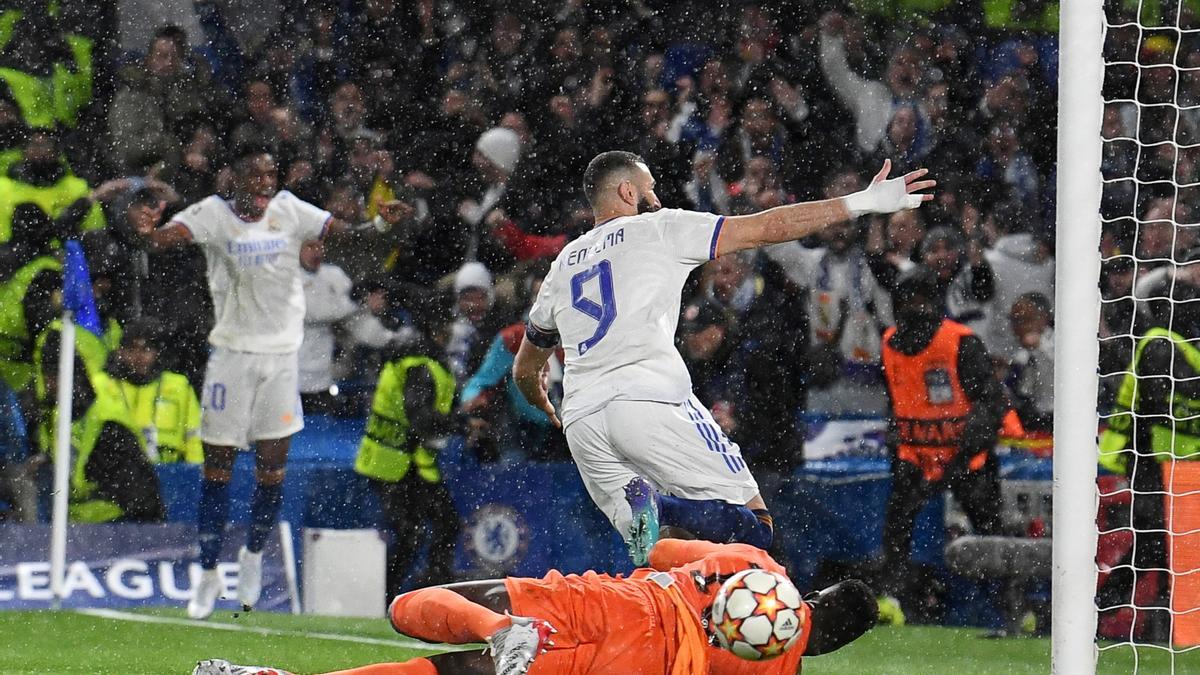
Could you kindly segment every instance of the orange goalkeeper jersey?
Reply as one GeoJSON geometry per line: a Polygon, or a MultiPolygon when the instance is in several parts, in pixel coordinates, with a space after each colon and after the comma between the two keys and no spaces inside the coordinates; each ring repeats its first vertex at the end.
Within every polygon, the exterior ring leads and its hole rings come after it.
{"type": "Polygon", "coordinates": [[[566,575],[553,571],[541,579],[510,578],[506,582],[514,614],[544,618],[559,631],[554,637],[555,647],[534,661],[529,675],[790,675],[798,671],[811,619],[805,607],[802,617],[805,627],[801,642],[778,659],[760,662],[746,661],[709,645],[702,621],[723,581],[737,572],[756,566],[783,574],[783,568],[761,550],[744,544],[723,545],[696,541],[662,540],[651,550],[651,568],[638,569],[628,578],[597,574],[566,575]]]}

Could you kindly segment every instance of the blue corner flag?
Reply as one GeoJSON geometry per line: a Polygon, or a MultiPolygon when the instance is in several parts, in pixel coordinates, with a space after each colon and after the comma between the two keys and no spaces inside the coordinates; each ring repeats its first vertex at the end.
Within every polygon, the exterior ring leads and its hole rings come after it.
{"type": "Polygon", "coordinates": [[[79,241],[68,240],[65,245],[65,256],[63,274],[63,306],[74,314],[73,319],[76,324],[99,336],[103,332],[94,300],[88,267],[79,241]]]}

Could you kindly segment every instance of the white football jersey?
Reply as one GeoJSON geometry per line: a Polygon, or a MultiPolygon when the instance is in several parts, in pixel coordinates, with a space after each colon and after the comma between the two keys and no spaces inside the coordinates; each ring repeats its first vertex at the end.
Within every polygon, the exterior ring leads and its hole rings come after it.
{"type": "Polygon", "coordinates": [[[296,351],[302,343],[305,302],[298,251],[304,241],[319,238],[331,217],[330,213],[303,201],[286,191],[280,191],[271,199],[260,220],[252,222],[242,220],[224,199],[214,195],[188,207],[173,217],[172,221],[182,224],[190,231],[194,242],[202,246],[207,262],[208,280],[217,320],[208,338],[211,344],[234,350],[258,353],[284,353],[296,351]]]}
{"type": "Polygon", "coordinates": [[[713,257],[724,218],[711,214],[663,208],[656,212],[610,219],[566,245],[556,259],[529,314],[530,334],[550,339],[558,335],[565,354],[564,393],[561,415],[564,425],[598,410],[611,400],[643,400],[682,404],[691,394],[691,377],[674,343],[680,309],[682,288],[691,270],[713,257]]]}

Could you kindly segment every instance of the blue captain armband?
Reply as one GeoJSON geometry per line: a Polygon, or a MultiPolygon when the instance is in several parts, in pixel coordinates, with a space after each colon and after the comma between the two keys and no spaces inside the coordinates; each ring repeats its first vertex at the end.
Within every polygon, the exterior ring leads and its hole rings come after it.
{"type": "Polygon", "coordinates": [[[525,323],[526,333],[526,339],[539,348],[547,349],[551,349],[555,347],[559,344],[559,335],[557,332],[547,331],[539,328],[527,319],[525,323]]]}

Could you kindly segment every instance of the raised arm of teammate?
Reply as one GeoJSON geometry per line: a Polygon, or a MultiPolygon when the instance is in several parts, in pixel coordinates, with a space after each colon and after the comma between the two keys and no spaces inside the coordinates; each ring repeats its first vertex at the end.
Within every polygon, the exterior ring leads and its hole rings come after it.
{"type": "Polygon", "coordinates": [[[881,171],[875,176],[867,189],[841,198],[808,202],[777,207],[753,214],[726,218],[717,246],[717,256],[745,249],[796,240],[817,232],[829,225],[868,213],[889,213],[919,207],[922,202],[933,200],[933,195],[919,192],[936,186],[935,180],[920,180],[928,173],[928,169],[920,169],[894,179],[887,178],[891,168],[891,160],[885,160],[881,171]]]}
{"type": "MultiPolygon", "coordinates": [[[[379,203],[378,214],[373,220],[358,224],[353,224],[334,217],[330,217],[325,234],[338,234],[349,231],[373,228],[381,232],[385,232],[395,225],[411,216],[414,210],[412,205],[398,199],[379,203]]],[[[137,226],[138,234],[145,238],[153,250],[160,250],[192,242],[192,233],[186,226],[177,221],[172,221],[161,227],[155,227],[159,218],[138,221],[137,226]]]]}
{"type": "Polygon", "coordinates": [[[534,345],[527,336],[521,343],[513,364],[513,375],[516,386],[530,403],[544,412],[557,428],[562,426],[547,395],[548,375],[545,367],[555,348],[544,348],[534,345]]]}
{"type": "Polygon", "coordinates": [[[382,233],[388,231],[395,225],[410,217],[414,211],[414,207],[410,204],[401,200],[378,201],[378,213],[372,220],[358,224],[354,224],[335,218],[331,218],[327,227],[327,234],[338,234],[353,230],[372,228],[382,233]]]}

